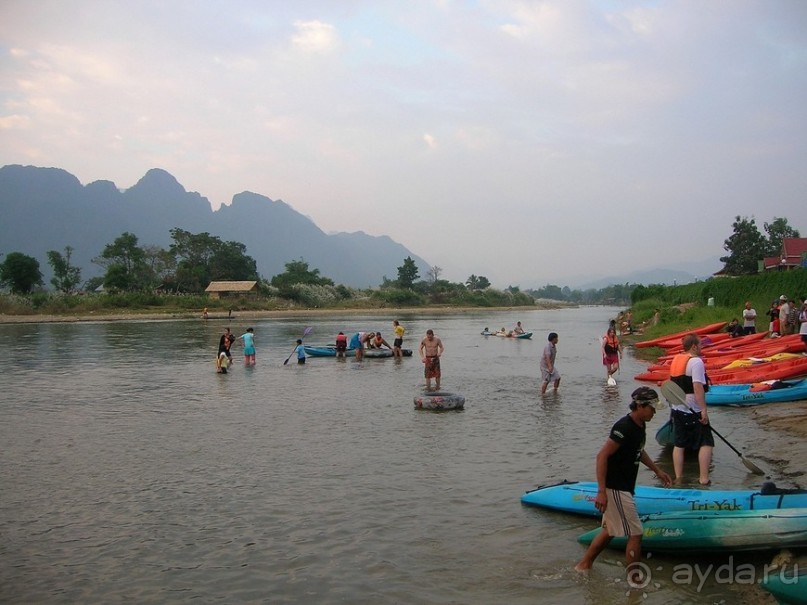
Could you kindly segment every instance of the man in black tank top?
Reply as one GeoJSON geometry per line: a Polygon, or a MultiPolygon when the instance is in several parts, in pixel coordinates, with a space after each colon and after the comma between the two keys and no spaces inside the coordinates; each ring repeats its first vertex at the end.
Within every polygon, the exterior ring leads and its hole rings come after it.
{"type": "Polygon", "coordinates": [[[670,476],[656,465],[644,449],[646,437],[646,422],[652,419],[659,401],[656,391],[648,387],[641,387],[633,391],[629,414],[614,423],[608,438],[597,455],[596,462],[596,472],[598,491],[594,505],[603,515],[602,530],[592,542],[585,554],[575,567],[576,571],[585,571],[591,568],[595,559],[615,536],[627,536],[626,561],[629,583],[638,581],[633,576],[640,572],[635,568],[641,555],[642,526],[637,513],[633,497],[640,462],[652,470],[667,488],[673,483],[670,476]]]}

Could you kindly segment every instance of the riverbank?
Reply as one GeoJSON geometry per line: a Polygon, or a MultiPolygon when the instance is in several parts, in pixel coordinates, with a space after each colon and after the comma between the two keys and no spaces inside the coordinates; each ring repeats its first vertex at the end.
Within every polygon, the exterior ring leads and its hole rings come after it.
{"type": "MultiPolygon", "coordinates": [[[[435,315],[492,312],[517,312],[577,307],[577,305],[556,301],[537,301],[536,305],[528,307],[457,307],[453,306],[390,308],[306,308],[262,310],[236,310],[231,317],[226,313],[219,311],[209,311],[207,321],[233,320],[240,322],[245,319],[279,318],[315,316],[354,315],[374,315],[397,316],[408,314],[426,314],[435,315]]],[[[38,314],[16,315],[0,314],[0,324],[33,323],[63,323],[106,321],[145,321],[203,319],[199,311],[136,311],[130,311],[51,314],[38,314]]]]}

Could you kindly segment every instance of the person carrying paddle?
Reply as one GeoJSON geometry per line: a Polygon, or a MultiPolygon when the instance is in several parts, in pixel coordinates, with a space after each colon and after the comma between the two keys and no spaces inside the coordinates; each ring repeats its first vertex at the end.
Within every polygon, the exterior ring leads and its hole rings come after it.
{"type": "Polygon", "coordinates": [[[602,514],[602,530],[592,542],[583,557],[575,566],[576,571],[586,571],[591,568],[595,559],[607,546],[613,537],[627,536],[626,561],[628,580],[632,586],[638,583],[636,575],[641,571],[635,568],[640,558],[643,529],[635,505],[634,496],[639,464],[643,464],[655,473],[665,487],[669,487],[672,483],[670,476],[658,467],[644,449],[646,438],[646,425],[654,416],[659,400],[656,391],[648,387],[640,387],[631,394],[630,413],[613,424],[608,438],[596,456],[596,474],[598,489],[594,504],[602,514]]]}
{"type": "Polygon", "coordinates": [[[687,334],[682,341],[684,352],[675,356],[670,365],[670,380],[679,385],[686,395],[686,403],[672,405],[672,420],[675,438],[673,453],[675,480],[680,482],[683,472],[685,450],[698,451],[699,473],[699,484],[710,485],[709,473],[714,445],[714,440],[710,426],[705,396],[708,389],[708,381],[703,360],[700,356],[701,338],[696,334],[687,334]]]}

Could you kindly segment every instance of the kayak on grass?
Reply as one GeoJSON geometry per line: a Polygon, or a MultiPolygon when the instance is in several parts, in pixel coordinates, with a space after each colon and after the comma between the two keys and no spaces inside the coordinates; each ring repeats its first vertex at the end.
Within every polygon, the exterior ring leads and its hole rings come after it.
{"type": "Polygon", "coordinates": [[[661,342],[667,341],[678,338],[682,338],[688,334],[696,333],[697,334],[704,334],[717,333],[726,326],[728,322],[718,322],[712,324],[675,333],[666,335],[656,338],[635,343],[635,348],[642,348],[654,346],[661,342]]]}

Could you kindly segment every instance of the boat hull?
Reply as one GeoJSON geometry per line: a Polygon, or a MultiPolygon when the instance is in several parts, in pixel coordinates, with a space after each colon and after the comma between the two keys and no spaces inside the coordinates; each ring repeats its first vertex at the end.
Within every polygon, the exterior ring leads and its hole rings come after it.
{"type": "MultiPolygon", "coordinates": [[[[648,515],[642,518],[643,531],[642,546],[644,550],[656,552],[717,552],[754,551],[787,548],[799,548],[807,546],[807,508],[793,508],[772,511],[758,510],[678,512],[648,515]]],[[[588,545],[602,530],[598,528],[580,536],[577,541],[588,545]]],[[[608,546],[624,550],[628,539],[624,537],[614,537],[608,546]]]]}
{"type": "MultiPolygon", "coordinates": [[[[770,490],[775,493],[747,490],[670,489],[650,486],[636,486],[635,497],[637,512],[641,515],[657,513],[681,511],[732,510],[767,510],[785,508],[807,508],[807,490],[770,490]]],[[[521,498],[522,504],[588,516],[600,516],[594,505],[598,489],[596,482],[563,482],[557,484],[542,486],[525,493],[521,498]]]]}
{"type": "Polygon", "coordinates": [[[762,588],[767,591],[775,597],[780,605],[807,605],[807,569],[801,567],[790,571],[780,570],[773,570],[766,574],[761,583],[762,588]]]}
{"type": "Polygon", "coordinates": [[[710,406],[733,405],[740,406],[792,401],[807,400],[807,378],[802,380],[777,382],[773,385],[782,385],[781,388],[773,388],[766,390],[754,390],[755,384],[727,385],[713,385],[706,394],[706,403],[710,406]]]}

